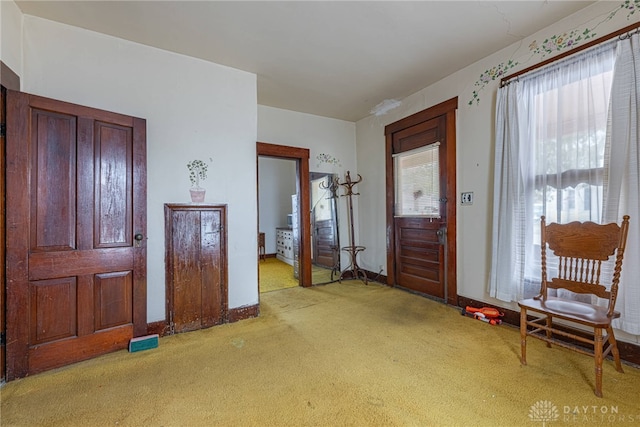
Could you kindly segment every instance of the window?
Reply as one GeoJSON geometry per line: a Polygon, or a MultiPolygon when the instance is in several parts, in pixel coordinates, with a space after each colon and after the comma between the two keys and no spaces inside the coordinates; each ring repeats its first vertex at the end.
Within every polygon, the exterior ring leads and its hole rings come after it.
{"type": "Polygon", "coordinates": [[[590,221],[599,222],[602,216],[604,160],[608,105],[612,74],[613,61],[607,61],[601,69],[584,79],[570,80],[565,84],[537,94],[534,101],[535,151],[535,189],[532,195],[534,208],[534,242],[540,240],[538,223],[541,215],[545,215],[548,222],[566,223],[573,221],[590,221]]]}
{"type": "Polygon", "coordinates": [[[640,96],[640,35],[636,33],[604,43],[557,62],[552,65],[521,76],[515,82],[499,89],[496,107],[496,131],[493,236],[489,292],[491,296],[506,301],[513,301],[534,295],[539,285],[539,218],[544,214],[549,222],[591,221],[603,223],[620,222],[624,214],[631,217],[616,307],[621,316],[613,322],[613,327],[640,336],[640,307],[636,301],[640,291],[640,211],[640,145],[638,124],[640,96]]]}
{"type": "Polygon", "coordinates": [[[538,292],[540,280],[540,217],[545,215],[547,222],[601,221],[603,212],[603,186],[605,171],[605,153],[608,113],[615,56],[615,44],[609,43],[526,75],[500,90],[498,97],[496,125],[496,155],[494,235],[490,284],[490,296],[509,301],[532,297],[538,292]]]}
{"type": "Polygon", "coordinates": [[[435,218],[440,218],[439,147],[441,143],[437,142],[426,146],[394,155],[395,188],[395,216],[423,216],[435,218]]]}

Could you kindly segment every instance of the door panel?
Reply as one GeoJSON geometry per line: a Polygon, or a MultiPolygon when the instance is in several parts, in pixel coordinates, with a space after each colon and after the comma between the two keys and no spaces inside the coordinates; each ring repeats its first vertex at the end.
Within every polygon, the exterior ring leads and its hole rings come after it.
{"type": "Polygon", "coordinates": [[[31,198],[31,212],[35,213],[31,221],[31,252],[59,251],[76,249],[76,185],[76,117],[35,109],[30,112],[33,125],[31,139],[32,143],[31,178],[33,194],[31,198]]]}
{"type": "MultiPolygon", "coordinates": [[[[403,287],[441,299],[451,304],[457,304],[455,240],[456,233],[455,220],[456,216],[455,195],[455,112],[458,100],[454,98],[389,125],[385,127],[387,158],[386,173],[387,203],[387,284],[403,287]],[[421,216],[417,214],[402,216],[396,213],[394,155],[418,149],[425,146],[437,147],[439,176],[436,185],[440,195],[436,197],[434,192],[431,200],[440,201],[432,206],[434,211],[421,216]]],[[[418,190],[404,190],[403,194],[408,194],[408,200],[429,196],[421,186],[418,190]]]]}
{"type": "Polygon", "coordinates": [[[133,280],[131,271],[124,271],[95,275],[95,293],[94,291],[95,303],[94,307],[95,313],[95,330],[97,331],[123,325],[132,324],[132,289],[133,280]]]}
{"type": "Polygon", "coordinates": [[[134,245],[133,234],[146,234],[145,120],[16,92],[7,93],[7,221],[10,225],[7,234],[7,334],[10,343],[7,347],[7,379],[17,378],[127,347],[130,337],[146,334],[146,247],[144,240],[134,245]]]}
{"type": "Polygon", "coordinates": [[[172,262],[173,292],[172,330],[176,333],[200,329],[201,325],[202,290],[201,286],[202,280],[199,263],[200,257],[200,211],[175,211],[172,218],[172,238],[173,258],[172,262]]]}
{"type": "Polygon", "coordinates": [[[444,246],[440,244],[437,233],[441,225],[441,221],[433,221],[423,218],[403,218],[399,217],[395,219],[396,225],[396,262],[397,268],[396,272],[399,285],[405,287],[440,298],[444,298],[444,246]]]}
{"type": "Polygon", "coordinates": [[[77,284],[75,278],[64,278],[62,279],[44,280],[30,283],[29,289],[30,293],[31,319],[32,324],[30,342],[35,345],[39,345],[56,340],[76,336],[76,326],[77,284]]]}
{"type": "Polygon", "coordinates": [[[95,212],[95,237],[96,247],[104,248],[113,247],[131,247],[133,235],[131,228],[132,223],[131,186],[132,170],[132,129],[103,122],[95,122],[95,148],[98,155],[96,162],[95,196],[97,201],[95,212]]]}

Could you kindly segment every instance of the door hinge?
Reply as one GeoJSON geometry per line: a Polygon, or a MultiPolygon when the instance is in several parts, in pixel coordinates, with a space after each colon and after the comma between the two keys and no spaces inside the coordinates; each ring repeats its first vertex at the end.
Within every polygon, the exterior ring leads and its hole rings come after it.
{"type": "Polygon", "coordinates": [[[0,123],[0,137],[6,137],[6,124],[4,123],[0,123]]]}
{"type": "Polygon", "coordinates": [[[1,333],[0,334],[0,345],[5,345],[6,343],[6,334],[7,333],[3,332],[1,333]]]}

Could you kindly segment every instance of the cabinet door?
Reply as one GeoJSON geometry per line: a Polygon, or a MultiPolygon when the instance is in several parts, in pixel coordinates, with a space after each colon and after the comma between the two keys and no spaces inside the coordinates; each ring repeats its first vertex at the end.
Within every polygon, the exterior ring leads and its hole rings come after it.
{"type": "Polygon", "coordinates": [[[221,206],[215,207],[172,205],[166,205],[165,210],[167,237],[167,309],[170,331],[176,333],[199,329],[222,323],[226,320],[227,302],[225,228],[225,208],[221,206]]]}

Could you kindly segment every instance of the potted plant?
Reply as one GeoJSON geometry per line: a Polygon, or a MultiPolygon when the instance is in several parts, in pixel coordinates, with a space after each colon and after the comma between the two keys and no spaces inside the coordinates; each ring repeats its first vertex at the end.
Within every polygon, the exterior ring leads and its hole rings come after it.
{"type": "Polygon", "coordinates": [[[187,167],[189,171],[189,178],[193,187],[190,190],[192,202],[196,203],[200,203],[204,202],[205,194],[206,190],[200,186],[200,182],[205,180],[207,177],[208,164],[202,160],[196,159],[187,163],[187,167]]]}

